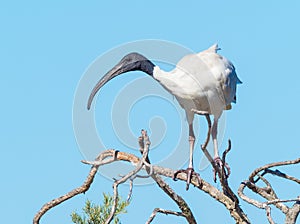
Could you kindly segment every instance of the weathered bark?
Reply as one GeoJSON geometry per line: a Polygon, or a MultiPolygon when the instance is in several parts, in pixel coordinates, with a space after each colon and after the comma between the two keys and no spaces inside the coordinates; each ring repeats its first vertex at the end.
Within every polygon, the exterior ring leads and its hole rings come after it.
{"type": "MultiPolygon", "coordinates": [[[[97,158],[93,161],[82,161],[83,163],[92,165],[91,169],[87,177],[82,186],[78,187],[62,196],[47,203],[38,211],[33,220],[33,224],[38,224],[42,216],[49,210],[59,204],[79,194],[87,191],[90,187],[93,181],[99,167],[111,163],[119,161],[131,162],[135,167],[135,169],[114,182],[114,201],[109,218],[105,222],[110,223],[113,219],[115,214],[118,197],[118,186],[123,183],[129,180],[131,181],[130,189],[128,197],[130,198],[132,191],[132,181],[137,177],[140,170],[144,169],[148,172],[148,176],[154,179],[157,184],[178,206],[181,212],[167,210],[160,208],[154,209],[147,223],[151,223],[157,213],[170,214],[184,217],[188,223],[193,224],[197,223],[191,209],[186,201],[179,195],[163,180],[162,176],[174,179],[173,178],[176,172],[176,179],[187,182],[187,174],[183,172],[177,172],[171,169],[151,164],[148,155],[150,145],[150,141],[146,131],[142,130],[142,135],[139,139],[140,150],[142,154],[141,158],[132,154],[111,149],[101,152],[97,158]]],[[[271,214],[271,209],[270,205],[274,205],[286,215],[285,224],[294,224],[300,212],[300,195],[295,199],[289,199],[285,200],[279,199],[274,189],[264,176],[268,174],[272,174],[300,185],[300,180],[296,178],[283,173],[278,170],[271,170],[270,168],[281,166],[297,164],[300,163],[300,159],[268,164],[256,169],[250,174],[249,179],[241,183],[237,194],[246,202],[266,211],[266,215],[269,223],[274,224],[271,214]],[[247,197],[244,192],[246,187],[268,201],[262,202],[247,197]],[[264,182],[266,187],[260,187],[255,184],[260,180],[264,182]],[[296,203],[291,207],[288,207],[285,203],[292,201],[296,203]]],[[[208,124],[208,133],[205,142],[201,147],[202,150],[211,164],[219,178],[222,189],[221,191],[194,173],[190,183],[200,190],[206,193],[218,202],[224,205],[237,224],[246,224],[250,223],[248,218],[239,205],[239,200],[228,184],[227,178],[230,173],[229,167],[226,171],[226,156],[231,148],[231,142],[229,141],[229,145],[227,150],[223,154],[221,167],[217,166],[212,158],[206,149],[209,139],[211,128],[211,122],[208,114],[201,114],[206,116],[208,124]]]]}
{"type": "Polygon", "coordinates": [[[292,165],[300,163],[300,158],[297,159],[287,161],[277,162],[271,163],[263,166],[256,169],[250,174],[249,179],[242,182],[239,188],[238,193],[241,198],[248,203],[253,205],[261,209],[265,209],[266,213],[269,223],[273,224],[274,222],[271,216],[271,207],[268,205],[273,205],[281,211],[285,216],[285,224],[295,224],[300,211],[300,196],[294,199],[280,199],[276,193],[276,191],[271,185],[271,184],[265,177],[268,173],[293,182],[300,185],[300,181],[299,179],[286,174],[278,170],[271,170],[270,168],[278,167],[281,166],[292,165]],[[244,190],[246,187],[256,194],[257,194],[268,201],[260,202],[250,198],[245,195],[244,190]],[[263,181],[266,186],[262,187],[257,186],[256,184],[259,180],[263,181]],[[289,202],[296,202],[291,208],[286,203],[289,202]]]}

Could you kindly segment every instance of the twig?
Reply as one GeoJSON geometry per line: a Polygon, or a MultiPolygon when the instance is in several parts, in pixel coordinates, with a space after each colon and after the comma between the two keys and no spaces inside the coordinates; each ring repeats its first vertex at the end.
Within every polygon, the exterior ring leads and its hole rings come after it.
{"type": "Polygon", "coordinates": [[[296,164],[300,163],[300,158],[297,158],[299,159],[284,161],[280,162],[276,162],[265,165],[256,169],[250,174],[249,179],[251,182],[255,183],[254,179],[253,179],[258,173],[262,171],[273,167],[289,165],[296,164]]]}
{"type": "Polygon", "coordinates": [[[179,216],[185,217],[185,215],[181,212],[177,212],[169,210],[167,210],[159,208],[155,208],[149,218],[147,222],[146,223],[146,224],[150,224],[153,220],[157,214],[158,213],[162,213],[167,215],[169,214],[179,216]]]}
{"type": "Polygon", "coordinates": [[[228,142],[228,146],[227,148],[223,153],[222,158],[221,175],[218,177],[220,177],[220,181],[222,186],[223,192],[231,198],[235,203],[235,204],[239,204],[239,201],[237,197],[234,193],[229,186],[227,179],[230,174],[230,168],[226,162],[226,156],[231,149],[231,141],[229,138],[228,142]],[[227,172],[226,174],[225,168],[226,167],[227,172]]]}
{"type": "Polygon", "coordinates": [[[300,163],[300,157],[298,159],[272,163],[263,166],[256,169],[250,174],[249,179],[243,182],[240,186],[238,192],[239,195],[242,199],[258,208],[265,209],[266,211],[267,217],[270,223],[274,223],[270,216],[271,209],[268,205],[274,205],[285,214],[286,218],[285,223],[291,224],[295,223],[298,216],[300,212],[300,198],[294,199],[279,199],[274,189],[271,185],[269,181],[264,177],[267,174],[271,174],[294,182],[300,184],[300,180],[294,177],[288,175],[276,169],[275,172],[269,168],[280,166],[290,165],[300,163]],[[259,202],[246,196],[244,192],[245,187],[247,187],[255,193],[259,195],[267,200],[266,202],[259,202]],[[262,188],[257,186],[256,184],[260,179],[265,183],[266,187],[262,188]],[[283,203],[294,202],[296,203],[291,207],[289,207],[283,203]],[[262,171],[262,174],[258,174],[262,171]],[[255,179],[253,178],[258,177],[255,179]]]}
{"type": "MultiPolygon", "coordinates": [[[[182,216],[186,218],[187,222],[191,224],[196,224],[196,221],[192,212],[188,205],[183,198],[176,193],[157,173],[153,172],[153,168],[154,168],[151,164],[149,159],[148,157],[146,158],[147,162],[145,162],[146,168],[147,173],[152,177],[160,188],[176,203],[181,210],[183,215],[182,216]]],[[[150,142],[149,138],[146,132],[142,130],[142,136],[139,137],[139,141],[138,141],[140,148],[141,153],[143,153],[143,149],[144,145],[148,142],[150,142]]],[[[156,212],[161,211],[168,211],[170,210],[159,210],[156,212]]],[[[170,211],[171,212],[180,214],[174,211],[170,211]]],[[[152,219],[149,223],[152,221],[155,215],[154,215],[152,219]]]]}
{"type": "MultiPolygon", "coordinates": [[[[262,176],[266,175],[267,174],[271,174],[276,176],[281,177],[285,179],[287,179],[295,182],[299,184],[300,184],[300,179],[290,176],[282,172],[277,169],[275,171],[268,168],[266,169],[265,169],[261,175],[262,176]]],[[[256,181],[255,179],[255,184],[259,179],[259,177],[256,181]]]]}
{"type": "Polygon", "coordinates": [[[76,188],[73,190],[64,195],[57,198],[43,205],[41,209],[38,211],[34,217],[33,222],[33,224],[39,224],[39,222],[42,216],[48,211],[52,208],[69,199],[79,194],[84,193],[89,189],[92,183],[97,172],[99,166],[92,166],[92,167],[86,179],[82,185],[80,187],[76,188]]]}
{"type": "MultiPolygon", "coordinates": [[[[277,200],[278,198],[277,194],[276,193],[272,187],[270,183],[267,179],[262,176],[258,174],[256,175],[265,183],[266,187],[262,188],[258,187],[256,188],[259,189],[258,192],[261,192],[262,196],[263,194],[266,199],[267,197],[267,200],[277,200]],[[266,193],[263,193],[264,192],[266,193]]],[[[281,209],[283,210],[286,208],[281,209]]]]}
{"type": "Polygon", "coordinates": [[[209,142],[211,133],[211,125],[212,123],[209,114],[204,112],[195,110],[193,109],[192,111],[200,115],[204,115],[207,121],[208,126],[208,130],[206,139],[203,145],[201,145],[201,148],[207,158],[210,162],[213,167],[214,171],[214,182],[216,182],[216,173],[218,174],[222,187],[224,193],[227,195],[237,204],[239,203],[237,196],[235,195],[231,189],[228,184],[227,179],[230,173],[230,169],[226,162],[226,156],[231,149],[231,140],[228,140],[228,147],[224,152],[222,158],[222,165],[221,167],[217,166],[215,162],[212,158],[210,154],[207,149],[207,146],[209,142]],[[225,166],[227,170],[227,174],[226,175],[225,166]]]}
{"type": "Polygon", "coordinates": [[[275,224],[274,220],[272,219],[271,212],[271,208],[268,206],[267,205],[265,209],[266,211],[266,215],[268,220],[270,224],[275,224]]]}
{"type": "Polygon", "coordinates": [[[224,179],[224,176],[226,180],[227,179],[231,173],[231,172],[230,168],[226,162],[226,157],[229,152],[230,152],[231,148],[231,141],[232,140],[228,139],[228,145],[227,149],[223,152],[222,159],[222,175],[221,175],[224,179]],[[226,174],[225,167],[227,171],[227,172],[226,174]]]}
{"type": "MultiPolygon", "coordinates": [[[[201,186],[196,178],[192,178],[191,183],[200,190],[208,194],[213,198],[221,203],[225,206],[237,223],[250,223],[244,221],[246,218],[245,214],[240,212],[236,207],[230,198],[213,186],[204,180],[202,180],[201,186]]],[[[101,164],[101,161],[109,161],[112,163],[118,161],[123,161],[128,162],[134,164],[138,164],[142,161],[137,156],[129,153],[109,149],[104,151],[100,153],[96,160],[92,162],[90,161],[82,161],[86,164],[101,164]],[[115,157],[115,159],[110,159],[115,157]]],[[[52,205],[50,208],[48,205],[46,211],[44,207],[36,215],[34,224],[38,224],[40,217],[44,214],[50,209],[56,206],[56,205],[78,194],[86,192],[89,188],[92,182],[94,177],[97,172],[98,166],[93,166],[87,179],[84,184],[80,187],[75,189],[70,192],[77,192],[72,195],[68,193],[53,201],[60,200],[60,202],[58,203],[52,204],[52,202],[46,203],[52,205]],[[67,194],[72,196],[71,197],[65,198],[67,194]],[[59,199],[64,197],[64,200],[59,199]]],[[[157,175],[158,177],[163,176],[171,178],[173,177],[174,170],[168,168],[152,165],[153,169],[153,175],[157,175]]],[[[176,179],[186,182],[186,175],[182,174],[179,174],[176,179]]],[[[168,187],[165,182],[160,182],[159,180],[163,178],[158,178],[158,181],[163,188],[164,184],[166,186],[164,190],[168,190],[168,187]]],[[[173,191],[169,191],[171,196],[173,191]]],[[[147,168],[144,165],[143,168],[147,168]]]]}
{"type": "Polygon", "coordinates": [[[269,205],[272,204],[280,203],[293,202],[298,202],[299,204],[300,200],[299,198],[295,199],[278,199],[270,201],[264,202],[269,205]]]}
{"type": "Polygon", "coordinates": [[[131,199],[132,194],[133,190],[133,179],[130,179],[129,186],[129,191],[126,201],[128,204],[131,199]]]}
{"type": "Polygon", "coordinates": [[[245,186],[248,186],[249,184],[253,184],[248,181],[244,182],[243,181],[238,190],[238,195],[245,201],[255,206],[260,209],[265,209],[266,211],[267,218],[270,224],[275,224],[271,216],[271,208],[265,203],[261,203],[256,200],[252,199],[248,197],[243,193],[245,186]]]}
{"type": "MultiPolygon", "coordinates": [[[[231,214],[233,218],[237,218],[241,219],[239,220],[236,219],[237,223],[250,223],[249,220],[240,207],[238,198],[231,189],[228,184],[227,178],[230,173],[230,169],[225,160],[226,160],[226,156],[231,149],[231,142],[229,139],[228,143],[228,147],[223,154],[222,159],[222,165],[221,167],[217,166],[215,162],[212,158],[210,154],[207,149],[207,145],[208,145],[210,139],[212,123],[210,118],[209,113],[192,109],[192,113],[193,112],[200,115],[204,115],[207,121],[208,128],[207,135],[206,139],[203,145],[201,145],[201,148],[204,153],[206,157],[210,162],[214,170],[214,182],[216,182],[216,173],[218,174],[221,184],[223,192],[230,201],[231,206],[234,207],[234,211],[237,212],[238,216],[231,214]],[[225,166],[227,170],[227,175],[225,171],[225,170],[225,166]]],[[[216,199],[220,202],[222,201],[218,199],[216,199]]]]}
{"type": "MultiPolygon", "coordinates": [[[[133,170],[120,179],[115,181],[113,185],[114,193],[113,203],[110,214],[105,223],[108,224],[112,221],[115,215],[117,207],[118,201],[118,186],[126,181],[138,173],[142,168],[144,164],[144,161],[146,161],[148,157],[149,148],[150,144],[150,142],[149,140],[145,142],[143,151],[142,152],[142,157],[140,161],[134,170],[133,170]]],[[[146,131],[142,130],[142,134],[143,136],[147,136],[147,135],[146,131]]]]}
{"type": "MultiPolygon", "coordinates": [[[[256,185],[248,180],[243,182],[242,182],[239,188],[238,193],[241,198],[247,202],[259,208],[263,208],[256,205],[258,204],[252,203],[257,200],[254,200],[249,198],[245,198],[245,194],[243,193],[244,189],[244,187],[246,186],[254,192],[255,193],[256,193],[267,200],[268,201],[272,201],[278,199],[273,189],[270,192],[270,188],[261,188],[256,185]],[[243,196],[244,194],[244,198],[243,196]]],[[[279,209],[285,214],[288,212],[288,207],[282,203],[279,202],[274,205],[279,209]]],[[[259,204],[260,202],[257,201],[259,204]]],[[[262,202],[261,204],[263,204],[262,202]]]]}
{"type": "Polygon", "coordinates": [[[230,152],[231,148],[231,141],[232,140],[228,139],[228,146],[226,150],[224,152],[222,157],[222,161],[225,162],[226,162],[226,157],[229,152],[230,152]]]}
{"type": "Polygon", "coordinates": [[[163,180],[158,174],[153,174],[152,177],[156,182],[161,189],[176,203],[184,215],[189,224],[196,224],[196,221],[194,216],[189,206],[181,196],[180,196],[167,184],[163,180]]]}
{"type": "MultiPolygon", "coordinates": [[[[243,182],[240,186],[238,192],[240,197],[245,201],[255,206],[260,209],[265,209],[266,211],[266,215],[269,222],[269,223],[273,224],[275,223],[272,218],[271,215],[271,209],[269,205],[280,203],[289,202],[296,202],[295,205],[300,202],[300,200],[299,198],[295,199],[283,199],[285,200],[277,199],[264,202],[259,202],[256,200],[252,199],[248,197],[243,193],[245,186],[247,186],[251,189],[252,189],[254,184],[248,181],[247,182],[243,182]]],[[[297,220],[295,218],[294,222],[289,221],[285,223],[293,223],[297,220]]],[[[287,213],[290,213],[291,213],[288,208],[287,209],[287,213]]],[[[292,215],[288,214],[290,215],[287,214],[286,217],[290,217],[292,215]]],[[[298,214],[300,211],[299,209],[298,214]]]]}

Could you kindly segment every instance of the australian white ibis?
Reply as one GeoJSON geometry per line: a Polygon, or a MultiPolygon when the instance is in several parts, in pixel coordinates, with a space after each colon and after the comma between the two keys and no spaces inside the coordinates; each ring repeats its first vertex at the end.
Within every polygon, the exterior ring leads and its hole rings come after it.
{"type": "Polygon", "coordinates": [[[217,140],[217,135],[218,121],[223,111],[227,109],[231,109],[231,103],[236,103],[236,86],[241,83],[236,74],[235,68],[231,62],[216,52],[219,50],[217,43],[206,50],[196,54],[190,54],[183,57],[172,71],[168,72],[162,70],[148,59],[139,53],[131,53],[122,58],[120,62],[116,65],[101,78],[92,91],[88,100],[87,108],[90,109],[92,101],[98,90],[110,80],[119,75],[128,72],[138,70],[145,72],[157,81],[169,92],[175,97],[183,109],[185,110],[189,129],[190,154],[188,167],[186,171],[189,182],[194,171],[193,166],[193,154],[195,138],[193,127],[194,113],[192,109],[206,112],[214,116],[211,132],[214,148],[214,159],[217,165],[221,165],[221,161],[219,156],[217,140]]]}

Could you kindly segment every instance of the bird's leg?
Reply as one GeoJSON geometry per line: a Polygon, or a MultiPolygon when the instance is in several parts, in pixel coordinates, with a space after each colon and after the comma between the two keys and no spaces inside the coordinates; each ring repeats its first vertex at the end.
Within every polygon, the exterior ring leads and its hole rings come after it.
{"type": "Polygon", "coordinates": [[[194,169],[193,168],[193,153],[194,149],[195,137],[193,128],[193,124],[189,124],[189,141],[190,151],[189,160],[189,164],[188,168],[194,169]]]}
{"type": "MultiPolygon", "coordinates": [[[[212,135],[214,150],[214,161],[216,165],[219,169],[219,170],[223,170],[224,166],[227,170],[228,176],[226,173],[225,175],[226,179],[229,175],[230,173],[230,168],[228,164],[223,162],[219,155],[218,147],[217,136],[218,120],[219,119],[215,118],[213,123],[212,130],[212,135]]],[[[214,168],[214,182],[216,182],[216,176],[217,172],[214,168]]]]}
{"type": "Polygon", "coordinates": [[[186,184],[186,190],[190,189],[189,188],[189,185],[191,181],[192,177],[193,173],[194,174],[197,176],[199,184],[201,183],[201,181],[200,177],[198,173],[194,172],[193,165],[193,153],[194,149],[195,137],[193,129],[193,124],[189,124],[189,142],[190,148],[189,163],[188,168],[185,170],[179,170],[174,173],[173,178],[175,181],[177,176],[177,175],[182,172],[186,173],[187,177],[186,184]]]}
{"type": "MultiPolygon", "coordinates": [[[[215,117],[211,131],[212,139],[213,139],[214,155],[214,162],[216,166],[217,166],[220,170],[222,166],[222,162],[219,155],[218,149],[217,134],[218,121],[215,117]]],[[[213,174],[214,182],[216,182],[216,178],[217,170],[215,169],[213,170],[214,176],[213,174]]]]}
{"type": "Polygon", "coordinates": [[[214,158],[217,159],[215,158],[220,158],[219,155],[218,149],[217,134],[218,123],[218,119],[214,119],[213,126],[212,125],[212,130],[210,131],[212,131],[211,135],[212,135],[214,150],[214,158]]]}

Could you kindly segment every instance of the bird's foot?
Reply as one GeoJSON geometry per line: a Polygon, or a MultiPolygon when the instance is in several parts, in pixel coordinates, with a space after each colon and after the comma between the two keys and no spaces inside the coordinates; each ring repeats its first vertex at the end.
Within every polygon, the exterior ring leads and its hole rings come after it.
{"type": "MultiPolygon", "coordinates": [[[[218,167],[221,172],[221,173],[225,179],[227,179],[231,173],[230,167],[229,166],[226,162],[224,163],[221,159],[220,157],[216,157],[214,160],[215,165],[218,167]]],[[[217,170],[215,169],[213,170],[214,174],[214,182],[216,182],[216,180],[217,170]]]]}
{"type": "Polygon", "coordinates": [[[189,186],[191,182],[192,177],[194,174],[197,178],[197,179],[200,186],[202,182],[199,174],[195,172],[193,168],[191,167],[187,168],[186,170],[182,169],[177,171],[173,174],[173,180],[176,181],[177,175],[180,173],[185,173],[187,175],[186,186],[186,190],[190,189],[189,188],[189,186]]]}

